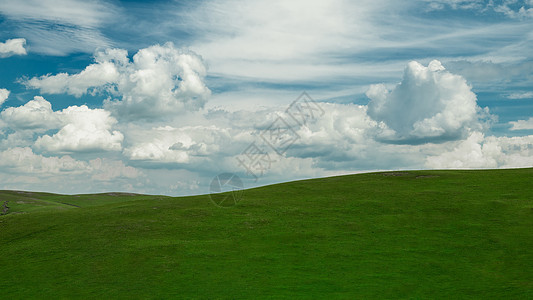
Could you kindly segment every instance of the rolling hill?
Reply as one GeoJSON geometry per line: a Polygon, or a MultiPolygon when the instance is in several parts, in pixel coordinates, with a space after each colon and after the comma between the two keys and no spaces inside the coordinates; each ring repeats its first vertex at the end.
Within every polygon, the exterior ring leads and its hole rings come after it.
{"type": "Polygon", "coordinates": [[[15,191],[0,191],[0,204],[8,201],[8,214],[0,216],[0,299],[59,298],[165,299],[172,298],[341,298],[350,299],[373,298],[533,298],[533,169],[502,170],[382,172],[297,181],[246,190],[238,205],[223,209],[212,204],[207,196],[175,197],[113,193],[75,196],[15,191]]]}

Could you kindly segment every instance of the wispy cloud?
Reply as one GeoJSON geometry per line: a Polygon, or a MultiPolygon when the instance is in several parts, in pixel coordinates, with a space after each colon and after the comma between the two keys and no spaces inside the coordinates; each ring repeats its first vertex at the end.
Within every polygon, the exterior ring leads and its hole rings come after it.
{"type": "Polygon", "coordinates": [[[533,92],[519,92],[517,93],[513,93],[507,96],[508,99],[526,99],[533,98],[533,92]]]}
{"type": "Polygon", "coordinates": [[[480,13],[484,13],[489,11],[499,13],[511,18],[524,18],[533,17],[533,2],[530,0],[493,0],[489,1],[479,0],[424,0],[427,4],[427,10],[442,10],[446,8],[450,8],[454,10],[467,10],[476,11],[480,13]]]}
{"type": "Polygon", "coordinates": [[[24,1],[10,0],[0,1],[0,12],[7,20],[5,26],[11,26],[16,33],[28,39],[33,51],[46,54],[57,55],[65,55],[72,52],[93,52],[95,48],[110,46],[112,42],[101,33],[101,28],[118,17],[118,9],[108,2],[100,1],[58,0],[28,0],[24,1]]]}

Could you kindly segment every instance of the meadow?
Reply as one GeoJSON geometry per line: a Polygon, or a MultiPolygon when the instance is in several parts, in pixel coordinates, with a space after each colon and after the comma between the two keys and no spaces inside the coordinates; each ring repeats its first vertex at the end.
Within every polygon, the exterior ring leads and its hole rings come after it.
{"type": "Polygon", "coordinates": [[[8,214],[0,216],[0,298],[5,299],[95,299],[168,299],[172,298],[229,299],[250,298],[303,299],[331,298],[350,299],[487,299],[500,298],[533,299],[533,168],[502,170],[467,170],[384,172],[341,176],[283,183],[246,190],[240,202],[233,207],[221,208],[211,204],[208,196],[174,197],[115,193],[84,195],[62,195],[14,191],[0,191],[0,204],[8,201],[8,214]]]}

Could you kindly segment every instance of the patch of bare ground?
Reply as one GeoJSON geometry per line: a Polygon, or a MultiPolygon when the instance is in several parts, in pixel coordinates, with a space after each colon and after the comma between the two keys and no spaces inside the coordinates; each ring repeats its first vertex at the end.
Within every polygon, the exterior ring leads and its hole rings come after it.
{"type": "Polygon", "coordinates": [[[383,173],[378,173],[384,176],[407,176],[410,174],[406,172],[387,172],[383,173]]]}
{"type": "Polygon", "coordinates": [[[135,196],[139,194],[132,193],[116,192],[112,192],[110,193],[105,193],[105,195],[114,196],[135,196]]]}

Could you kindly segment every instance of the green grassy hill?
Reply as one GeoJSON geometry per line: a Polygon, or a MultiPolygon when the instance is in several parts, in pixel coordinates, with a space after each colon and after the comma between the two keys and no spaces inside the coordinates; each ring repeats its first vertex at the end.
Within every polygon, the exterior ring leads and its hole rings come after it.
{"type": "Polygon", "coordinates": [[[292,182],[247,190],[239,205],[229,208],[220,208],[213,205],[207,196],[181,197],[111,194],[69,196],[40,193],[0,191],[0,204],[8,200],[9,214],[0,217],[0,299],[59,298],[114,298],[137,299],[202,298],[340,298],[348,299],[383,298],[480,298],[533,299],[533,169],[458,171],[415,171],[362,174],[292,182]]]}

